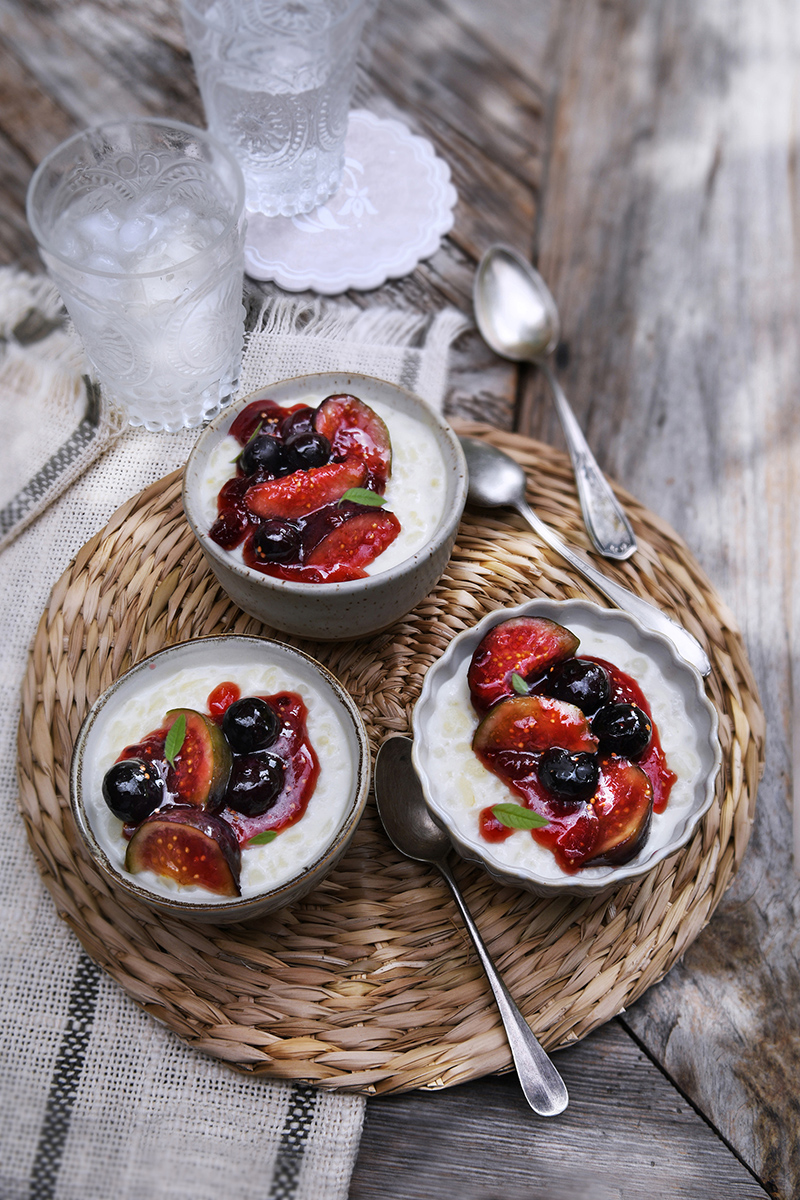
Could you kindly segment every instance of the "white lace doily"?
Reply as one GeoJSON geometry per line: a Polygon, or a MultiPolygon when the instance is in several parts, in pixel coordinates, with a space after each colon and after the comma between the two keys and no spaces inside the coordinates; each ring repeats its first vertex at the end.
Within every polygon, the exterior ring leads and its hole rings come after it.
{"type": "Polygon", "coordinates": [[[400,121],[378,117],[364,109],[351,111],[345,145],[345,165],[342,183],[334,197],[311,213],[289,218],[249,213],[245,258],[246,273],[257,280],[271,280],[290,292],[310,289],[327,296],[350,289],[367,290],[410,273],[419,261],[436,252],[444,235],[452,228],[457,193],[450,180],[450,169],[427,140],[413,134],[400,121]]]}

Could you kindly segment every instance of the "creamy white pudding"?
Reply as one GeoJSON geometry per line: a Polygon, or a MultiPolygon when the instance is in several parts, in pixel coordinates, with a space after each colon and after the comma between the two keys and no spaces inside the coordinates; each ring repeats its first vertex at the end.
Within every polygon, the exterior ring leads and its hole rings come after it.
{"type": "MultiPolygon", "coordinates": [[[[364,401],[387,424],[392,446],[392,468],[384,495],[387,510],[392,510],[402,526],[396,538],[365,570],[368,575],[380,573],[410,558],[429,543],[442,519],[447,495],[447,477],[446,468],[433,431],[412,417],[374,400],[364,401]]],[[[210,451],[198,495],[200,513],[208,530],[218,516],[217,499],[221,486],[236,474],[235,460],[242,449],[236,439],[228,434],[222,437],[210,451]]],[[[286,409],[302,403],[316,409],[326,396],[320,393],[303,393],[289,400],[283,399],[277,402],[286,409]]],[[[239,564],[243,563],[242,548],[225,551],[239,564]]]]}
{"type": "Polygon", "coordinates": [[[102,777],[124,749],[163,724],[166,712],[174,708],[190,708],[206,713],[209,694],[223,681],[237,685],[243,697],[288,691],[298,694],[306,705],[308,737],[320,763],[319,778],[304,815],[266,844],[242,847],[241,894],[245,899],[282,886],[318,859],[333,841],[351,809],[357,784],[353,732],[333,697],[303,661],[289,667],[278,658],[272,663],[263,661],[264,654],[250,648],[251,664],[245,661],[249,649],[231,656],[227,645],[216,663],[174,668],[166,672],[155,667],[152,680],[140,671],[137,685],[109,698],[92,724],[83,753],[82,789],[85,811],[94,836],[114,869],[133,883],[163,897],[212,904],[230,904],[230,897],[219,897],[201,887],[184,886],[149,870],[130,874],[125,869],[126,842],[121,821],[110,812],[102,796],[102,777]]]}
{"type": "Polygon", "coordinates": [[[619,613],[580,602],[534,602],[520,608],[493,615],[454,641],[446,653],[429,672],[414,717],[414,759],[424,783],[426,798],[435,816],[448,828],[462,852],[480,860],[500,877],[554,884],[579,879],[587,883],[601,882],[614,874],[624,873],[680,839],[700,810],[709,807],[708,782],[716,773],[719,752],[716,737],[716,714],[700,694],[696,674],[675,664],[661,639],[651,639],[619,613]],[[551,851],[521,831],[500,842],[490,842],[481,836],[478,819],[482,810],[492,805],[520,801],[507,785],[481,763],[472,748],[472,740],[480,719],[473,707],[466,677],[472,655],[491,623],[521,614],[546,616],[568,628],[581,639],[577,654],[597,657],[614,664],[638,684],[650,706],[668,766],[676,776],[664,813],[654,813],[648,839],[642,850],[624,867],[583,866],[575,877],[565,875],[551,851]]]}

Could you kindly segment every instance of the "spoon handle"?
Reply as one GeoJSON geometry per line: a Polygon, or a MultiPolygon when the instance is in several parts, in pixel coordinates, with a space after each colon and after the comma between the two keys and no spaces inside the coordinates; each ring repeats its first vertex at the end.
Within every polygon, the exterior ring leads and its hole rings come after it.
{"type": "Polygon", "coordinates": [[[553,532],[523,500],[514,505],[545,543],[588,580],[620,609],[630,613],[646,628],[665,637],[671,641],[680,655],[704,677],[711,672],[711,663],[699,642],[684,628],[666,614],[625,587],[609,578],[576,553],[553,532]]]}
{"type": "Polygon", "coordinates": [[[461,913],[493,992],[503,1023],[522,1090],[531,1108],[540,1116],[553,1116],[562,1112],[568,1105],[567,1089],[557,1070],[531,1030],[496,969],[458,887],[446,863],[436,863],[448,884],[461,913]]]}
{"type": "Polygon", "coordinates": [[[537,364],[548,382],[566,439],[578,490],[579,500],[588,532],[595,547],[605,557],[621,560],[629,558],[637,548],[635,536],[628,520],[592,453],[570,405],[553,372],[545,361],[536,359],[537,364]]]}

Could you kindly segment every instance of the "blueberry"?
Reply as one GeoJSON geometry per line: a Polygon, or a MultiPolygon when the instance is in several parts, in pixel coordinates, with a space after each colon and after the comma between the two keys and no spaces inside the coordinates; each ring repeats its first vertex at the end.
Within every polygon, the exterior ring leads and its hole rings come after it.
{"type": "Polygon", "coordinates": [[[279,439],[269,434],[259,434],[249,440],[241,452],[239,460],[241,468],[245,475],[252,475],[258,473],[274,476],[280,475],[286,471],[283,445],[279,439]]]}
{"type": "Polygon", "coordinates": [[[282,421],[280,427],[280,434],[285,442],[298,435],[313,431],[314,425],[315,409],[305,406],[286,416],[282,421]]]}
{"type": "Polygon", "coordinates": [[[235,754],[246,754],[269,747],[276,741],[281,724],[277,715],[270,705],[260,697],[245,697],[236,701],[227,708],[223,717],[222,728],[229,745],[235,754]]]}
{"type": "Polygon", "coordinates": [[[596,755],[584,752],[572,753],[560,747],[549,747],[541,756],[538,769],[540,781],[549,792],[561,799],[576,801],[587,800],[595,793],[599,779],[599,767],[596,755]]]}
{"type": "Polygon", "coordinates": [[[255,557],[258,561],[284,563],[298,560],[301,546],[301,537],[299,529],[289,521],[273,518],[260,523],[253,536],[253,549],[255,557]]]}
{"type": "Polygon", "coordinates": [[[105,801],[112,813],[124,822],[137,825],[161,805],[164,795],[163,782],[152,764],[142,759],[130,758],[115,763],[105,774],[102,784],[102,793],[105,801]]]}
{"type": "Polygon", "coordinates": [[[304,470],[325,465],[330,461],[331,453],[331,445],[327,438],[314,430],[294,435],[284,443],[284,453],[287,464],[291,470],[304,470]]]}
{"type": "Polygon", "coordinates": [[[550,668],[545,680],[544,689],[550,697],[576,705],[586,714],[591,714],[608,703],[610,696],[610,680],[607,672],[600,664],[578,658],[570,658],[550,668]]]}
{"type": "Polygon", "coordinates": [[[647,715],[636,705],[629,703],[614,703],[601,708],[594,717],[591,724],[592,733],[599,739],[600,750],[634,759],[641,755],[649,744],[652,732],[652,724],[647,715]]]}
{"type": "Polygon", "coordinates": [[[234,757],[226,801],[231,808],[247,816],[258,816],[269,810],[274,804],[280,794],[284,784],[285,772],[284,765],[280,758],[268,752],[262,752],[234,757]]]}

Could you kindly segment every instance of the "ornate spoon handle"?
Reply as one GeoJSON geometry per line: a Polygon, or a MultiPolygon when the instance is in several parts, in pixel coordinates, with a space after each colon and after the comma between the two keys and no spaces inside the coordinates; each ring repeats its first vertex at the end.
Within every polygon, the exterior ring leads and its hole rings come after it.
{"type": "Polygon", "coordinates": [[[697,640],[685,629],[666,614],[622,585],[610,579],[576,553],[553,532],[523,500],[513,505],[528,522],[541,539],[562,557],[576,570],[591,582],[619,608],[630,613],[645,627],[668,638],[673,643],[679,654],[704,676],[711,672],[711,664],[705,652],[697,640]]]}
{"type": "Polygon", "coordinates": [[[628,520],[592,453],[569,403],[555,376],[546,362],[536,359],[537,365],[547,379],[566,439],[576,480],[580,503],[587,529],[595,547],[605,557],[621,560],[629,558],[637,548],[634,533],[628,520]]]}

